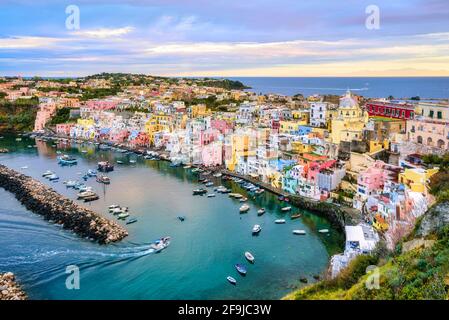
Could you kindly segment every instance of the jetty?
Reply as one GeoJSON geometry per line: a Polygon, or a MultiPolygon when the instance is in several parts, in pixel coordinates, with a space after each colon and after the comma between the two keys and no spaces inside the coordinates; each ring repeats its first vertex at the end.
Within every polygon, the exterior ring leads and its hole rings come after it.
{"type": "Polygon", "coordinates": [[[18,284],[13,273],[9,272],[5,273],[0,273],[0,300],[26,300],[27,296],[20,286],[18,284]]]}
{"type": "Polygon", "coordinates": [[[41,215],[47,220],[63,226],[63,228],[71,230],[80,236],[86,238],[96,241],[101,244],[106,244],[119,241],[128,235],[128,231],[114,221],[109,220],[101,216],[95,212],[79,205],[58,193],[53,189],[30,177],[0,164],[0,187],[14,194],[17,199],[29,210],[37,214],[41,215]]]}

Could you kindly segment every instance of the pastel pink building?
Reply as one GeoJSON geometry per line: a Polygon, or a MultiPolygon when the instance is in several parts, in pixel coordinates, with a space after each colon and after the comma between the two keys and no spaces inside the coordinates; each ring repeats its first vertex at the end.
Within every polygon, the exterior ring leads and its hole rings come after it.
{"type": "Polygon", "coordinates": [[[57,124],[56,127],[56,133],[60,135],[64,135],[69,136],[71,131],[71,128],[74,127],[75,124],[73,123],[67,123],[63,124],[57,124]]]}
{"type": "Polygon", "coordinates": [[[114,143],[122,143],[127,140],[129,135],[129,131],[125,129],[123,129],[117,132],[110,133],[110,141],[114,143]]]}
{"type": "Polygon", "coordinates": [[[220,133],[225,134],[229,132],[233,129],[233,124],[230,123],[225,120],[211,120],[211,128],[218,130],[220,133]]]}
{"type": "Polygon", "coordinates": [[[203,147],[202,146],[201,152],[202,164],[205,166],[218,166],[222,164],[223,159],[222,154],[223,156],[223,145],[221,141],[216,141],[214,142],[209,144],[203,147]]]}
{"type": "Polygon", "coordinates": [[[44,103],[40,104],[40,108],[37,113],[34,127],[34,131],[42,131],[47,123],[55,113],[56,111],[56,104],[54,103],[44,103]]]}
{"type": "Polygon", "coordinates": [[[314,161],[308,164],[304,167],[304,175],[308,182],[315,184],[317,181],[317,175],[323,170],[328,169],[334,166],[336,162],[336,160],[329,160],[322,163],[316,162],[314,161]]]}
{"type": "Polygon", "coordinates": [[[136,138],[133,139],[128,142],[134,147],[141,146],[141,147],[148,146],[150,140],[148,134],[143,132],[139,132],[136,138]]]}
{"type": "Polygon", "coordinates": [[[373,194],[376,190],[382,190],[388,178],[388,172],[384,168],[386,164],[382,161],[376,161],[373,166],[370,167],[363,172],[359,174],[358,179],[358,183],[357,194],[362,197],[366,197],[373,194]]]}
{"type": "Polygon", "coordinates": [[[200,133],[199,142],[200,146],[204,146],[209,144],[217,140],[218,140],[219,135],[219,131],[218,130],[210,129],[209,130],[201,131],[200,133]]]}
{"type": "Polygon", "coordinates": [[[93,110],[110,110],[116,108],[118,104],[118,101],[106,100],[90,100],[86,102],[86,107],[93,110]]]}

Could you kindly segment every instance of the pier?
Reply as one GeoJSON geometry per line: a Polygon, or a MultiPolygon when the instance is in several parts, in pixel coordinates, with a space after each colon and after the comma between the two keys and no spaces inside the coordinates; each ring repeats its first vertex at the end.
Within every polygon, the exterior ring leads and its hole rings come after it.
{"type": "Polygon", "coordinates": [[[32,178],[0,164],[0,186],[6,190],[12,192],[19,201],[29,210],[41,215],[47,220],[63,226],[63,228],[71,230],[80,236],[97,241],[101,244],[106,244],[119,241],[128,235],[128,232],[120,225],[101,216],[95,212],[79,205],[67,198],[61,195],[51,188],[32,178]]]}

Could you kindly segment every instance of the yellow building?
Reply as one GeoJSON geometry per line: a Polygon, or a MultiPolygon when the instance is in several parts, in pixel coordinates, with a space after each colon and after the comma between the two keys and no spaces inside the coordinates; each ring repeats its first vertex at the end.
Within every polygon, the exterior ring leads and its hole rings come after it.
{"type": "Polygon", "coordinates": [[[291,152],[294,153],[300,154],[301,153],[309,153],[313,152],[313,148],[312,145],[308,144],[304,144],[300,141],[292,141],[291,144],[292,149],[291,152]]]}
{"type": "Polygon", "coordinates": [[[250,135],[246,134],[238,133],[239,134],[234,134],[229,137],[226,143],[225,148],[225,163],[227,170],[234,171],[240,157],[247,157],[256,155],[256,148],[253,144],[254,142],[250,135]]]}
{"type": "Polygon", "coordinates": [[[308,124],[310,119],[310,110],[306,109],[300,109],[296,110],[292,110],[292,118],[296,120],[297,121],[302,121],[300,122],[304,125],[308,124]]]}
{"type": "Polygon", "coordinates": [[[348,90],[345,96],[340,99],[340,104],[338,110],[337,116],[332,118],[331,125],[331,131],[330,138],[332,143],[338,144],[342,141],[362,140],[362,133],[365,125],[368,121],[368,114],[360,108],[356,100],[348,90]]]}
{"type": "Polygon", "coordinates": [[[94,120],[90,118],[86,119],[79,119],[77,120],[77,124],[85,128],[87,128],[93,126],[95,124],[94,120]]]}
{"type": "Polygon", "coordinates": [[[193,118],[205,116],[207,116],[211,114],[211,111],[208,109],[207,108],[205,104],[200,104],[196,105],[192,105],[190,108],[190,117],[193,118]]]}
{"type": "Polygon", "coordinates": [[[146,122],[145,127],[145,131],[149,136],[150,141],[150,145],[154,145],[154,137],[155,133],[163,131],[164,132],[172,132],[173,130],[173,121],[172,116],[163,114],[155,114],[146,122]]]}
{"type": "Polygon", "coordinates": [[[426,188],[427,180],[433,175],[439,171],[439,168],[427,169],[427,170],[419,168],[413,168],[411,169],[407,169],[402,173],[399,174],[399,182],[409,187],[412,191],[417,192],[426,193],[426,188]]]}

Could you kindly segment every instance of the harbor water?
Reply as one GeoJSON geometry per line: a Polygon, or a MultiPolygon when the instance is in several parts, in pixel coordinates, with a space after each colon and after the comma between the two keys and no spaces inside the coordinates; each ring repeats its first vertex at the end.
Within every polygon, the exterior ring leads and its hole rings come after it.
{"type": "Polygon", "coordinates": [[[332,228],[327,220],[294,207],[292,213],[301,212],[302,218],[290,221],[288,213],[282,213],[281,207],[287,205],[268,192],[256,196],[248,193],[237,183],[210,177],[218,185],[223,185],[248,197],[249,213],[239,214],[241,203],[225,194],[216,193],[216,197],[192,196],[192,190],[201,187],[197,175],[182,167],[171,167],[168,162],[147,160],[134,154],[125,154],[110,150],[101,150],[94,144],[85,144],[37,141],[26,137],[16,142],[16,136],[5,136],[0,142],[0,148],[7,148],[11,152],[0,155],[0,163],[38,179],[71,199],[76,199],[76,191],[65,186],[63,180],[81,180],[88,169],[95,169],[98,161],[107,160],[115,164],[115,171],[108,173],[111,185],[98,184],[93,177],[84,182],[95,189],[101,199],[90,203],[78,202],[110,219],[116,219],[107,209],[111,203],[129,207],[130,217],[139,221],[129,225],[119,221],[129,232],[129,236],[119,243],[102,245],[83,239],[27,210],[7,191],[0,188],[0,272],[13,271],[31,299],[278,299],[301,285],[300,278],[305,277],[312,283],[313,276],[325,273],[331,255],[341,250],[343,236],[332,228]],[[80,289],[71,290],[66,287],[67,266],[77,266],[80,271],[80,289]],[[170,246],[155,254],[148,244],[164,235],[172,238],[170,246]],[[78,165],[60,167],[56,159],[61,152],[78,158],[78,165]],[[41,176],[47,170],[53,170],[60,178],[58,182],[50,182],[41,176]],[[237,262],[246,265],[248,272],[244,278],[233,268],[237,262]],[[245,259],[244,252],[249,251],[255,256],[255,264],[249,264],[245,259]],[[258,236],[252,236],[251,229],[256,224],[261,224],[262,230],[258,236]],[[308,233],[304,236],[292,235],[293,229],[303,229],[308,233]],[[236,286],[229,284],[225,278],[230,275],[238,281],[236,286]],[[275,224],[274,219],[286,218],[286,224],[275,224]],[[267,213],[258,217],[257,210],[263,206],[267,213]],[[318,229],[329,229],[329,234],[319,233],[318,229]],[[178,220],[176,216],[186,216],[185,222],[178,220]]]}

